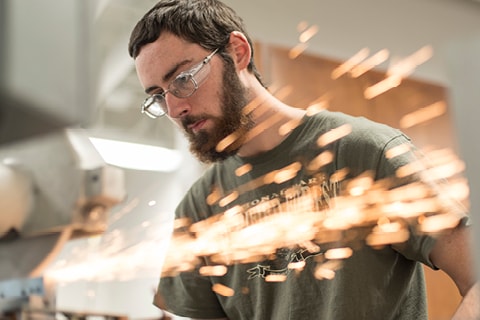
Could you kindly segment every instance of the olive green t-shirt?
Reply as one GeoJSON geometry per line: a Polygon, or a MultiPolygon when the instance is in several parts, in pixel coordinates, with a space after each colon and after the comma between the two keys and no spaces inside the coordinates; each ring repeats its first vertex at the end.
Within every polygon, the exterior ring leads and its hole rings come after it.
{"type": "MultiPolygon", "coordinates": [[[[319,280],[314,276],[316,267],[327,247],[312,253],[300,247],[279,248],[273,257],[251,263],[236,263],[228,266],[228,272],[223,276],[201,276],[197,271],[181,273],[173,277],[163,277],[160,281],[159,290],[169,311],[177,315],[199,319],[220,318],[252,320],[359,319],[427,319],[427,312],[424,275],[421,262],[435,269],[428,257],[434,243],[434,238],[412,232],[406,242],[396,246],[371,247],[357,240],[361,228],[342,231],[342,237],[331,245],[340,247],[348,244],[354,248],[352,256],[342,261],[333,278],[319,280]],[[233,289],[233,296],[223,296],[214,292],[212,286],[218,283],[233,289]],[[305,262],[305,267],[300,273],[288,267],[291,262],[305,262]],[[267,276],[277,274],[285,276],[285,281],[277,282],[266,281],[267,276]]],[[[176,210],[176,217],[188,217],[195,223],[240,205],[245,215],[259,215],[254,209],[262,202],[275,200],[283,204],[293,200],[292,189],[301,195],[316,187],[322,189],[322,196],[317,200],[319,208],[328,208],[344,187],[343,183],[331,178],[343,169],[348,169],[344,182],[365,172],[372,172],[376,182],[394,176],[396,169],[412,160],[411,153],[387,159],[385,152],[392,147],[411,142],[404,134],[397,130],[361,117],[353,117],[340,113],[324,111],[307,117],[275,148],[258,156],[247,158],[234,156],[211,166],[199,180],[195,182],[176,210]],[[291,166],[294,162],[301,165],[293,178],[265,183],[258,183],[269,173],[291,166]],[[344,136],[328,143],[318,142],[319,137],[338,128],[350,132],[344,136]],[[235,192],[236,198],[227,204],[216,201],[206,201],[213,191],[224,197],[235,192]],[[313,160],[322,154],[331,154],[333,160],[325,163],[312,170],[313,160]],[[248,164],[251,169],[243,174],[235,174],[236,170],[248,164]]],[[[207,257],[202,260],[204,264],[215,264],[207,257]]],[[[250,221],[255,221],[256,216],[250,216],[250,221]]]]}

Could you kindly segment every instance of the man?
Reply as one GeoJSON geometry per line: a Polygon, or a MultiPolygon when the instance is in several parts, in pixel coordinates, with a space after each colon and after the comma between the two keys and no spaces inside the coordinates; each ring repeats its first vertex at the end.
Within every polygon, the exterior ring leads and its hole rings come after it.
{"type": "MultiPolygon", "coordinates": [[[[325,230],[326,223],[316,226],[323,229],[301,243],[295,243],[295,237],[301,238],[310,231],[301,232],[294,227],[304,220],[304,213],[313,211],[322,217],[330,217],[335,207],[334,201],[348,190],[348,181],[369,172],[373,182],[389,182],[391,188],[410,182],[411,176],[401,179],[394,178],[397,170],[412,161],[414,152],[410,151],[398,156],[387,156],[385,151],[406,145],[412,150],[408,138],[396,130],[364,119],[326,111],[311,114],[283,103],[272,95],[264,86],[253,61],[253,47],[242,21],[233,10],[218,0],[161,0],[136,25],[131,35],[128,52],[134,58],[139,79],[149,97],[143,102],[142,111],[153,118],[166,115],[184,131],[190,142],[191,151],[202,161],[211,165],[185,196],[176,211],[177,218],[187,218],[195,223],[228,216],[242,217],[234,226],[224,224],[224,237],[230,239],[245,227],[262,225],[266,218],[278,218],[278,213],[293,212],[303,219],[292,220],[291,233],[282,233],[285,246],[275,246],[270,252],[263,246],[229,254],[221,250],[214,254],[201,256],[194,269],[161,278],[155,305],[179,316],[201,319],[426,319],[425,285],[421,263],[444,270],[455,282],[464,299],[456,314],[456,319],[475,319],[478,315],[478,299],[468,244],[467,228],[468,216],[461,217],[456,227],[438,237],[416,232],[412,226],[408,238],[390,245],[368,246],[360,235],[365,228],[359,226],[336,233],[333,239],[326,239],[335,228],[325,230]],[[320,280],[318,265],[329,260],[326,254],[329,245],[336,247],[355,247],[355,252],[333,271],[334,276],[320,280]],[[199,273],[200,266],[228,265],[227,273],[207,276],[199,273]],[[250,253],[261,249],[259,256],[240,258],[239,253],[250,253]],[[294,270],[292,262],[302,263],[301,271],[294,270]],[[304,199],[311,206],[306,210],[301,208],[304,199]],[[338,134],[338,138],[327,138],[332,131],[338,134]],[[211,290],[220,287],[228,291],[211,290]]],[[[258,229],[251,237],[258,240],[262,236],[275,234],[276,229],[258,229]]],[[[189,230],[184,234],[206,231],[215,224],[205,224],[202,231],[198,223],[195,231],[189,230]]]]}

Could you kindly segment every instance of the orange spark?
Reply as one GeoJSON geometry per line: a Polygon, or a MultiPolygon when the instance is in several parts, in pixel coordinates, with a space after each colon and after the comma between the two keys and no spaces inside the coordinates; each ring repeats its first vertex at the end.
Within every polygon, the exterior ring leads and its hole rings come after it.
{"type": "Polygon", "coordinates": [[[330,259],[328,260],[341,259],[345,259],[351,257],[353,253],[353,251],[351,248],[347,247],[343,248],[338,248],[327,250],[325,253],[325,258],[330,259]]]}
{"type": "Polygon", "coordinates": [[[298,32],[302,32],[307,29],[308,25],[308,22],[306,21],[300,21],[297,25],[297,30],[298,32]]]}
{"type": "Polygon", "coordinates": [[[234,191],[219,201],[219,205],[222,207],[224,207],[228,205],[230,203],[238,198],[239,194],[237,191],[234,191]]]}
{"type": "Polygon", "coordinates": [[[282,100],[289,96],[293,91],[293,86],[289,85],[286,85],[273,92],[276,98],[282,100]]]}
{"type": "Polygon", "coordinates": [[[395,157],[406,153],[410,151],[411,149],[411,145],[408,143],[403,143],[403,144],[393,147],[389,149],[385,152],[385,155],[387,159],[391,159],[395,157]]]}
{"type": "Polygon", "coordinates": [[[288,53],[288,56],[291,60],[295,59],[299,56],[308,48],[308,44],[306,43],[298,43],[298,44],[291,48],[288,53]]]}
{"type": "Polygon", "coordinates": [[[447,108],[445,101],[440,101],[419,109],[404,116],[400,120],[400,127],[405,129],[431,120],[444,114],[445,114],[447,108]]]}
{"type": "Polygon", "coordinates": [[[321,153],[317,156],[308,164],[307,169],[310,171],[317,171],[322,167],[330,163],[334,160],[334,156],[332,152],[328,150],[321,153]]]}
{"type": "Polygon", "coordinates": [[[223,296],[230,297],[234,295],[234,290],[222,284],[218,283],[217,283],[212,286],[212,290],[218,294],[223,296]]]}
{"type": "Polygon", "coordinates": [[[288,264],[288,268],[290,269],[299,270],[303,270],[306,265],[306,263],[305,261],[302,261],[298,262],[292,262],[288,264]]]}
{"type": "Polygon", "coordinates": [[[428,217],[426,217],[421,221],[420,226],[421,231],[429,233],[433,233],[456,227],[460,221],[461,216],[455,214],[447,213],[439,214],[428,217]]]}
{"type": "Polygon", "coordinates": [[[325,101],[320,101],[322,102],[317,102],[309,105],[306,109],[306,112],[307,116],[311,116],[320,112],[326,109],[327,109],[327,102],[325,101]]]}
{"type": "Polygon", "coordinates": [[[366,239],[366,243],[372,247],[404,242],[409,239],[409,234],[408,230],[399,226],[395,223],[391,223],[393,224],[388,224],[375,227],[372,232],[368,235],[366,239]]]}
{"type": "Polygon", "coordinates": [[[247,163],[248,164],[243,165],[235,170],[235,175],[239,177],[251,171],[253,168],[251,164],[247,163]]]}
{"type": "Polygon", "coordinates": [[[392,75],[390,76],[389,76],[383,80],[365,89],[364,93],[364,97],[367,99],[372,99],[381,94],[391,89],[396,87],[401,84],[402,79],[400,76],[396,75],[392,75]]]}
{"type": "Polygon", "coordinates": [[[270,274],[265,277],[265,281],[268,282],[282,282],[286,280],[287,276],[283,274],[270,274]]]}
{"type": "Polygon", "coordinates": [[[241,135],[237,132],[234,132],[228,135],[224,138],[217,144],[216,149],[217,152],[221,152],[228,148],[230,146],[235,142],[237,141],[240,136],[241,135]]]}
{"type": "Polygon", "coordinates": [[[387,60],[389,56],[389,51],[386,49],[384,49],[379,51],[375,54],[374,55],[355,66],[350,70],[350,75],[354,78],[356,78],[362,75],[375,67],[379,65],[387,60]]]}
{"type": "Polygon", "coordinates": [[[282,136],[284,136],[288,134],[300,124],[301,124],[302,120],[303,119],[294,119],[296,120],[291,120],[282,125],[281,126],[279,129],[279,134],[282,136]]]}
{"type": "Polygon", "coordinates": [[[423,47],[411,55],[395,63],[391,66],[387,72],[387,76],[396,76],[402,78],[409,76],[414,71],[416,67],[425,62],[429,60],[433,55],[433,48],[427,45],[423,47]]]}
{"type": "Polygon", "coordinates": [[[302,167],[301,163],[299,162],[295,162],[282,169],[275,171],[273,180],[275,183],[280,184],[293,178],[298,174],[298,172],[302,167]]]}
{"type": "Polygon", "coordinates": [[[324,147],[329,144],[335,141],[344,137],[350,133],[351,133],[352,129],[350,124],[345,124],[338,127],[327,132],[319,137],[317,141],[317,145],[320,147],[324,147]]]}
{"type": "Polygon", "coordinates": [[[299,40],[301,43],[305,43],[311,39],[318,31],[318,29],[319,29],[317,25],[313,25],[311,26],[300,34],[299,39],[299,40]]]}
{"type": "Polygon", "coordinates": [[[199,269],[199,273],[204,276],[222,276],[226,274],[228,269],[227,268],[226,266],[222,265],[216,265],[214,266],[203,266],[199,269]]]}
{"type": "Polygon", "coordinates": [[[218,187],[214,187],[211,193],[207,196],[206,201],[208,205],[212,205],[218,201],[219,201],[222,195],[220,190],[218,187]]]}
{"type": "Polygon", "coordinates": [[[341,76],[348,72],[367,57],[369,54],[370,50],[367,48],[363,48],[349,59],[339,66],[332,71],[331,76],[332,79],[337,79],[341,76]]]}

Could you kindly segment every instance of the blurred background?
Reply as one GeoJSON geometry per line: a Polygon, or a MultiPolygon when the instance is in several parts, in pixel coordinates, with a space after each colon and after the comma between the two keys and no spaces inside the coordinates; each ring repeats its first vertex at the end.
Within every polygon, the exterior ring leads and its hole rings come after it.
{"type": "MultiPolygon", "coordinates": [[[[158,311],[151,304],[171,226],[173,210],[185,191],[204,168],[190,155],[182,134],[165,118],[151,120],[140,113],[140,102],[145,98],[126,48],[132,27],[156,1],[144,0],[1,0],[0,7],[0,231],[6,235],[0,239],[0,281],[57,275],[49,307],[80,312],[125,316],[136,319],[158,317],[158,311]]],[[[480,69],[480,2],[475,0],[323,0],[286,1],[282,0],[224,0],[242,16],[255,43],[257,63],[267,83],[276,88],[293,88],[284,100],[300,108],[320,102],[330,109],[368,117],[406,131],[420,147],[452,148],[466,163],[471,195],[479,193],[478,137],[480,69]],[[405,116],[418,109],[439,110],[436,118],[418,124],[405,122],[405,116]],[[393,73],[402,75],[401,83],[375,91],[376,85],[393,73]],[[350,67],[364,61],[363,69],[350,67]]],[[[427,271],[432,319],[446,319],[460,300],[456,289],[441,273],[427,271]]],[[[473,221],[477,220],[478,196],[470,199],[473,221]]],[[[0,293],[18,298],[9,288],[0,286],[0,293]]],[[[3,301],[0,295],[0,307],[9,308],[11,301],[3,301]]],[[[480,249],[476,246],[475,255],[480,258],[480,249]]]]}

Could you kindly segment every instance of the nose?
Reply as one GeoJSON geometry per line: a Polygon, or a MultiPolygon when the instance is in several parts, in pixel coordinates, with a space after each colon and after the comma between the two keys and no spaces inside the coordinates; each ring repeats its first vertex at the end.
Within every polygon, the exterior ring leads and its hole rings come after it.
{"type": "Polygon", "coordinates": [[[165,96],[165,100],[167,107],[167,115],[171,118],[179,118],[183,117],[189,113],[191,108],[190,107],[186,98],[179,98],[175,96],[172,94],[166,94],[165,96]]]}

